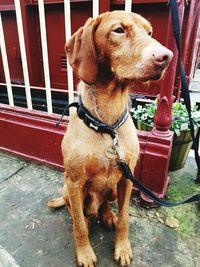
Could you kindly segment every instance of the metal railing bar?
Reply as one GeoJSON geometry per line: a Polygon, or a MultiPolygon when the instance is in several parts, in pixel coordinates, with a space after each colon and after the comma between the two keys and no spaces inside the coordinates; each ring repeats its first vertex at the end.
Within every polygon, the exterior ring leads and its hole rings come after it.
{"type": "Polygon", "coordinates": [[[99,14],[99,1],[101,0],[93,0],[93,3],[92,8],[93,6],[92,14],[93,18],[96,18],[99,14]]]}
{"type": "MultiPolygon", "coordinates": [[[[68,91],[67,89],[55,88],[51,88],[51,91],[65,92],[69,92],[68,91]]],[[[31,89],[46,90],[46,87],[38,86],[31,86],[31,89]]],[[[24,88],[26,87],[23,85],[15,84],[11,84],[11,87],[15,87],[24,88]]],[[[0,85],[5,86],[8,84],[6,83],[0,83],[0,85]]],[[[75,92],[73,93],[77,95],[77,92],[75,92]]]]}
{"type": "Polygon", "coordinates": [[[125,0],[125,11],[127,12],[131,12],[132,8],[132,0],[125,0]]]}
{"type": "MultiPolygon", "coordinates": [[[[64,12],[65,30],[65,34],[66,42],[71,36],[71,13],[70,4],[70,0],[64,0],[64,12]]],[[[68,57],[67,59],[67,70],[68,88],[68,92],[69,103],[75,102],[74,101],[74,88],[73,75],[73,71],[69,63],[68,57]]]]}

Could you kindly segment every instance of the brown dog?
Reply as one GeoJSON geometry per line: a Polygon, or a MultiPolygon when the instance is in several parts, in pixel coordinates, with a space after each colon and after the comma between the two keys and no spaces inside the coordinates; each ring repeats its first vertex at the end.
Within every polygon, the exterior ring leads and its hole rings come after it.
{"type": "MultiPolygon", "coordinates": [[[[139,15],[122,11],[106,12],[95,19],[90,18],[67,42],[66,49],[70,64],[77,75],[82,81],[80,85],[83,104],[93,116],[110,125],[114,124],[118,118],[126,108],[128,104],[128,96],[129,88],[133,86],[134,81],[145,81],[159,79],[173,57],[172,52],[163,46],[151,37],[152,27],[144,18],[139,15]]],[[[116,233],[114,259],[120,262],[121,266],[129,265],[132,258],[132,250],[128,235],[128,213],[129,201],[132,190],[132,183],[124,178],[118,167],[116,158],[108,155],[109,149],[112,149],[113,141],[110,135],[98,133],[87,127],[77,114],[70,115],[70,121],[62,143],[62,149],[65,169],[64,184],[62,191],[62,198],[52,200],[47,204],[51,207],[58,207],[66,203],[73,219],[73,229],[76,246],[77,262],[79,266],[89,267],[94,266],[97,260],[88,238],[88,227],[85,215],[92,215],[97,216],[108,226],[115,226],[116,233]],[[118,200],[118,219],[112,211],[108,202],[118,200]]],[[[130,116],[117,131],[120,145],[120,152],[133,171],[139,154],[139,143],[134,125],[130,116]]]]}

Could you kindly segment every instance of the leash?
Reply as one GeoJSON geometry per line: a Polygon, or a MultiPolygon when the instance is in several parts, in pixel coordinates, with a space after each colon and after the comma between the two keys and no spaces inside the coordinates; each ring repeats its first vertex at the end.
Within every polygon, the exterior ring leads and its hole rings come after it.
{"type": "Polygon", "coordinates": [[[173,30],[175,39],[178,52],[179,56],[180,72],[181,88],[182,94],[186,108],[188,113],[190,125],[190,129],[191,135],[193,142],[193,147],[195,154],[195,159],[197,167],[197,173],[196,182],[200,183],[200,159],[198,151],[199,147],[199,142],[200,128],[198,131],[196,138],[195,137],[195,133],[194,126],[191,114],[191,103],[188,84],[187,81],[186,75],[182,61],[181,56],[181,37],[180,24],[178,10],[177,0],[169,0],[169,4],[171,11],[173,30]]]}
{"type": "MultiPolygon", "coordinates": [[[[83,105],[81,97],[79,95],[79,102],[74,102],[70,104],[65,108],[63,113],[60,119],[55,125],[55,127],[58,127],[63,117],[66,113],[69,108],[73,107],[77,107],[77,114],[80,119],[83,120],[86,125],[93,130],[97,132],[109,134],[113,140],[113,149],[117,156],[117,163],[123,174],[125,178],[130,180],[138,189],[157,204],[161,206],[170,207],[175,207],[183,204],[195,202],[200,202],[200,194],[194,195],[180,202],[171,202],[163,200],[157,197],[152,191],[142,184],[139,180],[135,179],[129,166],[126,162],[122,157],[120,151],[120,146],[118,137],[116,131],[127,119],[129,114],[128,108],[123,112],[115,123],[111,126],[101,121],[93,116],[83,105]]],[[[198,143],[195,139],[194,131],[194,127],[191,115],[191,108],[189,91],[186,77],[182,61],[180,55],[180,28],[178,12],[177,1],[175,0],[169,0],[169,4],[171,9],[171,13],[172,17],[174,34],[179,55],[180,65],[180,70],[182,89],[185,104],[188,111],[189,116],[191,133],[194,144],[195,153],[195,157],[197,164],[198,168],[197,181],[200,181],[200,165],[198,151],[198,143]]]]}
{"type": "Polygon", "coordinates": [[[183,204],[200,201],[200,194],[195,195],[187,199],[177,203],[165,201],[160,199],[149,189],[145,186],[138,180],[134,177],[128,165],[121,155],[120,148],[119,140],[116,131],[127,119],[129,114],[128,108],[123,112],[115,123],[111,126],[101,121],[93,116],[86,108],[83,104],[80,95],[79,98],[79,102],[74,102],[70,104],[65,108],[63,113],[61,117],[57,123],[56,123],[55,127],[58,127],[63,117],[68,109],[72,107],[76,107],[78,116],[88,127],[97,132],[109,134],[113,140],[113,149],[117,157],[117,163],[123,174],[125,178],[130,180],[139,190],[152,200],[159,205],[167,207],[174,207],[183,204]]]}
{"type": "Polygon", "coordinates": [[[76,107],[78,116],[88,127],[97,132],[109,134],[112,137],[114,146],[114,151],[121,157],[119,146],[119,140],[116,131],[127,119],[129,115],[129,110],[127,107],[124,111],[113,125],[111,126],[101,121],[92,115],[83,104],[82,101],[80,94],[79,96],[79,102],[74,102],[68,105],[64,110],[62,115],[59,120],[55,125],[56,129],[58,127],[62,119],[66,113],[68,109],[72,107],[76,107]]]}
{"type": "Polygon", "coordinates": [[[143,193],[157,204],[161,206],[170,207],[175,207],[180,205],[183,204],[195,202],[200,202],[200,194],[193,195],[193,196],[180,202],[171,202],[163,200],[159,198],[149,189],[145,186],[138,180],[133,177],[135,176],[133,176],[129,166],[124,160],[119,159],[118,161],[118,165],[122,171],[126,179],[128,179],[143,193]]]}
{"type": "MultiPolygon", "coordinates": [[[[199,130],[195,140],[194,127],[191,115],[191,104],[188,85],[185,72],[182,61],[181,57],[180,32],[180,25],[178,11],[177,0],[169,0],[169,4],[171,9],[172,22],[174,35],[176,42],[177,49],[178,49],[180,65],[180,73],[182,89],[182,92],[184,100],[189,117],[191,134],[193,140],[193,144],[195,152],[195,158],[198,168],[197,177],[196,181],[200,182],[200,160],[198,152],[199,140],[199,130]]],[[[133,176],[129,166],[124,160],[119,158],[118,164],[123,173],[125,177],[131,181],[136,187],[148,197],[156,203],[161,206],[170,207],[175,207],[183,204],[195,202],[200,202],[200,194],[193,195],[193,196],[186,199],[180,202],[171,202],[163,200],[159,198],[150,190],[146,187],[139,181],[133,176]]]]}

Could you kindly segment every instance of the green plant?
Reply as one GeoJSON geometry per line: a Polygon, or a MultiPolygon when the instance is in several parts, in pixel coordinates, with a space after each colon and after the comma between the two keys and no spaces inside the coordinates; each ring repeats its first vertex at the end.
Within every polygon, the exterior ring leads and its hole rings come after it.
{"type": "MultiPolygon", "coordinates": [[[[172,108],[172,123],[170,129],[171,130],[175,132],[177,136],[179,136],[181,132],[181,131],[189,129],[189,117],[186,108],[184,104],[180,102],[174,102],[172,108]]],[[[157,107],[157,101],[153,101],[155,102],[145,104],[144,106],[138,105],[137,108],[132,108],[131,111],[133,118],[142,122],[148,125],[149,126],[154,127],[154,124],[153,119],[155,115],[157,107]]],[[[198,109],[196,105],[192,105],[191,109],[193,122],[195,127],[200,127],[200,112],[198,109]]]]}

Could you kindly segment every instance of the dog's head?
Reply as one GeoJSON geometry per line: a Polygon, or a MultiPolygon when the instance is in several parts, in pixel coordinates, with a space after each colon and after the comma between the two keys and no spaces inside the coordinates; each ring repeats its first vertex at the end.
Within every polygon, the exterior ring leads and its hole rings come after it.
{"type": "Polygon", "coordinates": [[[75,72],[80,79],[89,84],[97,82],[100,76],[99,73],[103,71],[112,76],[114,75],[117,79],[122,80],[126,79],[132,81],[142,81],[155,80],[160,78],[172,59],[173,54],[170,50],[163,46],[157,41],[151,37],[152,33],[152,28],[149,22],[140,15],[133,13],[128,13],[124,11],[105,12],[95,19],[89,18],[84,26],[77,30],[67,42],[65,48],[68,55],[69,61],[75,72]]]}

